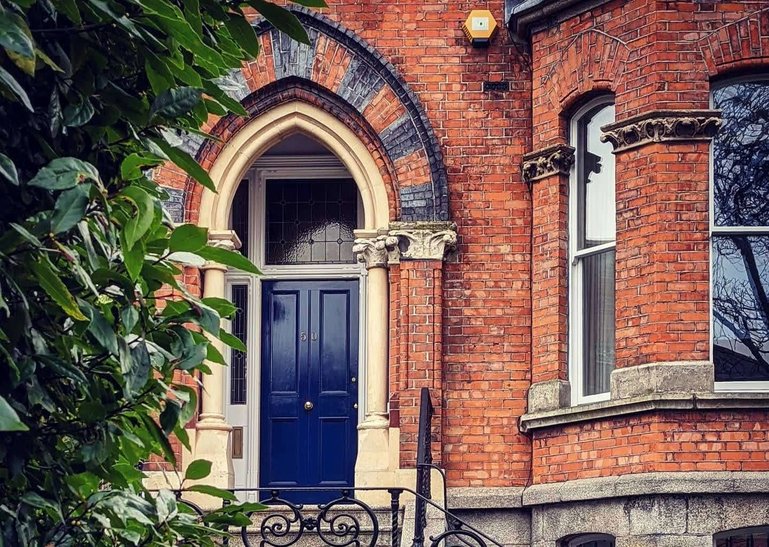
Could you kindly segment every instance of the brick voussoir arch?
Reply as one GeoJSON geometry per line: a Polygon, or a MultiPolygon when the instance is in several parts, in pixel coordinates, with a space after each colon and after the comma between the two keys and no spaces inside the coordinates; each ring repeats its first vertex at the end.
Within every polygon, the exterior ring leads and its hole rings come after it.
{"type": "Polygon", "coordinates": [[[729,23],[699,39],[698,44],[710,77],[716,77],[730,71],[759,66],[769,69],[769,8],[763,8],[741,19],[729,23]]]}
{"type": "MultiPolygon", "coordinates": [[[[447,176],[440,146],[422,105],[393,65],[370,45],[350,30],[322,15],[303,7],[293,7],[292,10],[306,28],[310,39],[310,45],[294,42],[262,20],[253,23],[263,49],[259,58],[230,74],[225,83],[229,94],[244,105],[250,116],[256,116],[292,98],[309,102],[330,112],[346,124],[364,141],[382,170],[385,180],[390,180],[397,213],[392,218],[408,221],[444,221],[449,219],[447,176]]],[[[222,142],[205,142],[193,134],[185,139],[184,148],[207,168],[227,141],[247,120],[227,116],[217,122],[212,131],[222,142]]],[[[196,199],[194,185],[187,183],[184,197],[187,220],[194,220],[196,199]]]]}

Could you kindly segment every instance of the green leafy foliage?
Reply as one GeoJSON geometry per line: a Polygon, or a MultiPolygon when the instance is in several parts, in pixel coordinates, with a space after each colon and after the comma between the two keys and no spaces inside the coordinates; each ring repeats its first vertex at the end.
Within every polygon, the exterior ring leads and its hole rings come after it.
{"type": "MultiPolygon", "coordinates": [[[[226,300],[196,298],[178,280],[185,264],[199,265],[210,260],[255,274],[259,271],[241,254],[209,246],[207,230],[191,225],[173,226],[162,206],[163,191],[146,173],[169,159],[210,190],[214,181],[179,145],[181,134],[198,131],[210,114],[245,113],[219,86],[220,79],[259,53],[259,42],[243,10],[255,11],[295,39],[307,41],[306,33],[292,13],[265,0],[11,0],[0,3],[0,128],[0,454],[0,545],[213,545],[228,525],[246,522],[257,504],[230,504],[202,519],[171,492],[148,492],[143,485],[141,463],[155,457],[176,464],[170,436],[190,447],[184,427],[197,409],[196,381],[209,369],[205,361],[225,362],[212,337],[243,352],[243,343],[220,328],[220,320],[235,312],[226,300]],[[174,300],[160,299],[158,290],[172,287],[174,300]]],[[[188,467],[182,484],[206,480],[211,464],[200,459],[188,467]]],[[[197,483],[194,490],[227,501],[235,501],[232,493],[197,483]]],[[[322,6],[321,0],[300,0],[299,5],[322,6]]]]}

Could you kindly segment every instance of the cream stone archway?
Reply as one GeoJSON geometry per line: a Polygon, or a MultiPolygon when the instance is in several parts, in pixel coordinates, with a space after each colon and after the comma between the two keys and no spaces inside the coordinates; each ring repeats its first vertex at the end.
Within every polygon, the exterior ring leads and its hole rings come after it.
{"type": "MultiPolygon", "coordinates": [[[[388,196],[384,181],[372,156],[358,137],[339,120],[312,105],[297,101],[279,106],[251,120],[230,139],[219,154],[209,172],[216,185],[218,194],[205,189],[202,196],[198,224],[209,229],[211,244],[232,248],[240,246],[237,238],[229,228],[230,207],[238,186],[255,160],[280,141],[296,132],[302,132],[321,142],[341,160],[358,186],[364,211],[364,228],[356,231],[358,251],[368,270],[366,296],[366,350],[364,363],[366,384],[365,418],[359,426],[358,455],[356,466],[356,485],[372,484],[372,477],[394,483],[392,474],[398,469],[398,437],[396,431],[392,441],[387,413],[388,323],[388,289],[386,235],[389,223],[388,196]]],[[[225,418],[225,370],[221,367],[212,367],[212,374],[204,378],[201,415],[197,423],[193,459],[203,458],[212,462],[212,470],[205,482],[222,487],[233,487],[234,480],[229,441],[230,427],[225,418]]],[[[203,293],[205,297],[225,297],[225,268],[216,264],[204,265],[203,293]]],[[[219,350],[225,350],[218,340],[219,350]]]]}

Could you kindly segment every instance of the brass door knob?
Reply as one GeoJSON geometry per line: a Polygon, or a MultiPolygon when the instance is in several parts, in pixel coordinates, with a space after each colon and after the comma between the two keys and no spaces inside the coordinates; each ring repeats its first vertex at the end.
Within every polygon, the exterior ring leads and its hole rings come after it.
{"type": "Polygon", "coordinates": [[[308,401],[304,403],[304,409],[307,411],[311,411],[314,407],[313,403],[309,401],[308,401]]]}

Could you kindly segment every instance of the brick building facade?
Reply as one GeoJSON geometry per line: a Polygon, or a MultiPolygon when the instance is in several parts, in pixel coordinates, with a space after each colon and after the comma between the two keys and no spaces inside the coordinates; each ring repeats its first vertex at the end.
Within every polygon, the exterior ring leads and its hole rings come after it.
{"type": "MultiPolygon", "coordinates": [[[[219,195],[208,194],[170,165],[156,174],[169,193],[176,220],[204,224],[220,244],[239,248],[265,269],[264,279],[244,279],[213,264],[188,276],[206,295],[231,297],[243,288],[241,336],[253,351],[209,382],[200,418],[190,426],[197,456],[214,460],[214,477],[226,486],[258,486],[286,470],[263,466],[279,416],[269,403],[288,391],[270,390],[284,374],[264,365],[279,355],[279,323],[267,309],[287,294],[324,303],[324,287],[300,284],[345,280],[356,283],[341,306],[349,360],[344,390],[356,411],[339,418],[353,428],[340,436],[356,486],[407,483],[413,475],[419,389],[429,387],[437,413],[432,448],[448,478],[449,507],[498,531],[506,544],[535,547],[766,545],[769,520],[769,360],[769,273],[767,194],[769,190],[769,4],[759,0],[543,0],[471,2],[338,0],[319,12],[296,9],[312,40],[302,47],[257,21],[263,54],[231,77],[230,91],[250,115],[210,121],[216,141],[187,140],[184,145],[219,183],[219,195]],[[471,47],[461,28],[471,9],[488,8],[503,28],[486,48],[471,47]],[[358,193],[355,218],[344,220],[336,205],[351,184],[358,193]],[[289,231],[287,225],[326,222],[323,240],[289,231]],[[301,197],[302,188],[322,180],[326,197],[301,197]],[[319,219],[300,216],[325,198],[319,219]],[[277,256],[285,245],[296,247],[291,258],[277,256]]],[[[317,340],[311,323],[308,344],[317,340]]]]}

